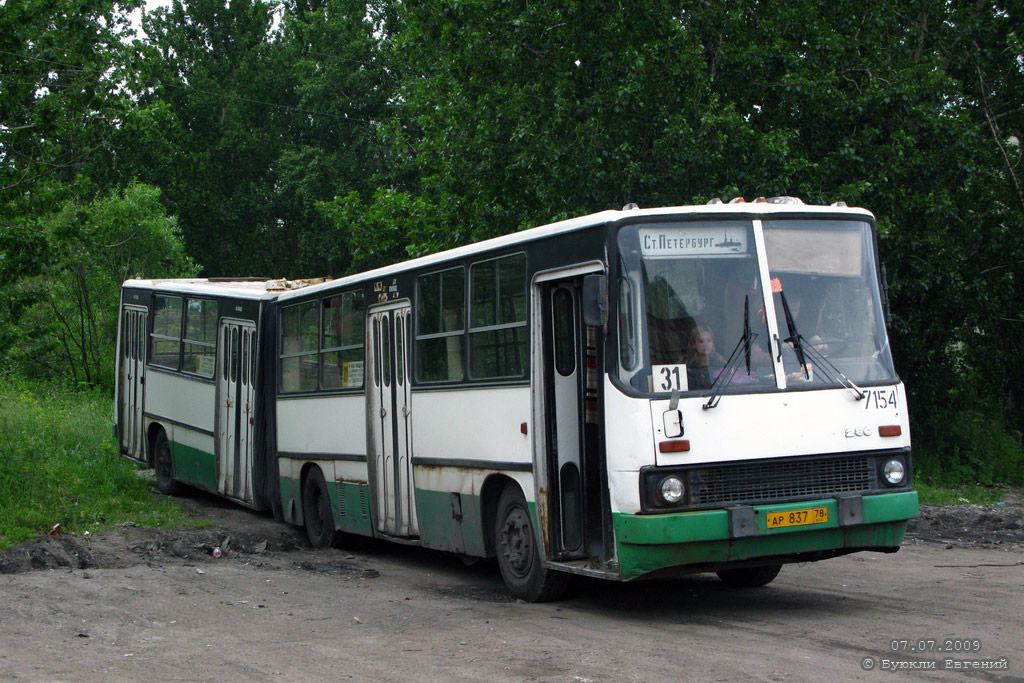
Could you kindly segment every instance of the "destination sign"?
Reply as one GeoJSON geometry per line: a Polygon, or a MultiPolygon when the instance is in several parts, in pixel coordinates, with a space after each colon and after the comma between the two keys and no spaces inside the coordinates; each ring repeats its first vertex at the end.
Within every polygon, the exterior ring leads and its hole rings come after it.
{"type": "Polygon", "coordinates": [[[745,228],[729,227],[718,228],[704,227],[667,227],[665,228],[643,228],[638,231],[642,255],[647,256],[694,256],[747,254],[747,232],[745,228]]]}

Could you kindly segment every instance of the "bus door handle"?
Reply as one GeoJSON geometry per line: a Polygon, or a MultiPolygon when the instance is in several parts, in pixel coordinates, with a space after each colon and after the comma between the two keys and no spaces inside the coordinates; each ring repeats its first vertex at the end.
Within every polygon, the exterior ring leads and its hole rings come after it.
{"type": "Polygon", "coordinates": [[[778,334],[774,334],[774,338],[777,349],[778,350],[776,360],[777,362],[781,361],[781,343],[778,334]]]}
{"type": "Polygon", "coordinates": [[[387,411],[386,409],[382,407],[380,410],[380,417],[383,418],[387,416],[387,411]]]}
{"type": "Polygon", "coordinates": [[[403,405],[402,409],[402,413],[404,417],[408,417],[411,411],[410,410],[408,406],[409,405],[403,405]]]}

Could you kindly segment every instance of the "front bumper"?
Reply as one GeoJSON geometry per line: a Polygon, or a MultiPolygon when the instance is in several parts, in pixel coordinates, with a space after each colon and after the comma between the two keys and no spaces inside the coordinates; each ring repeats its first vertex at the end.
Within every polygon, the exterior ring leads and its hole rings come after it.
{"type": "Polygon", "coordinates": [[[750,506],[740,506],[730,509],[658,514],[612,514],[616,537],[620,579],[629,580],[652,572],[673,568],[700,570],[712,570],[721,565],[769,558],[773,562],[790,562],[814,560],[860,550],[896,550],[902,541],[907,521],[918,515],[918,497],[915,491],[750,506]],[[829,510],[828,521],[814,524],[767,529],[766,514],[824,506],[829,510]]]}

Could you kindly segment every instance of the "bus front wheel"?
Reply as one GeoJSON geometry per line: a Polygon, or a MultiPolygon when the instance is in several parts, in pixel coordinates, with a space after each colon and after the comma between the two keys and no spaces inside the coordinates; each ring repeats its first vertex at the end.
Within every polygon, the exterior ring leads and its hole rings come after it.
{"type": "Polygon", "coordinates": [[[157,490],[166,495],[178,495],[181,491],[181,484],[174,477],[173,459],[170,444],[164,431],[160,430],[156,435],[154,441],[154,465],[157,490]]]}
{"type": "Polygon", "coordinates": [[[326,482],[320,469],[314,466],[309,472],[305,481],[302,498],[305,528],[309,542],[313,547],[320,548],[329,547],[333,541],[335,529],[331,504],[327,488],[326,482]]]}
{"type": "Polygon", "coordinates": [[[732,569],[721,569],[716,572],[720,579],[726,584],[732,587],[746,588],[759,587],[766,585],[775,579],[780,572],[782,565],[778,564],[755,567],[744,567],[732,569]]]}
{"type": "Polygon", "coordinates": [[[510,593],[515,597],[530,602],[543,602],[558,599],[564,593],[568,583],[568,575],[544,567],[526,501],[520,490],[515,485],[508,485],[502,492],[497,510],[494,540],[499,567],[504,581],[510,593]]]}

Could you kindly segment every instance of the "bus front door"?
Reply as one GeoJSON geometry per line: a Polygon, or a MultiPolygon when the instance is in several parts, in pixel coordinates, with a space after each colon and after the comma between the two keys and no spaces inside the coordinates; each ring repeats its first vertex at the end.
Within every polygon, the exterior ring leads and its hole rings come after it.
{"type": "Polygon", "coordinates": [[[225,319],[221,321],[217,378],[216,452],[217,460],[217,493],[251,504],[253,500],[252,483],[252,449],[255,403],[256,329],[252,322],[225,319]]]}
{"type": "Polygon", "coordinates": [[[582,325],[580,314],[581,277],[548,283],[543,290],[544,403],[545,407],[549,527],[553,560],[567,560],[604,556],[602,521],[604,476],[601,462],[597,330],[582,325]]]}
{"type": "Polygon", "coordinates": [[[409,372],[411,309],[407,302],[373,309],[369,315],[368,335],[373,357],[373,376],[368,382],[368,412],[372,445],[370,475],[373,479],[376,527],[379,532],[393,536],[411,537],[419,535],[415,505],[412,469],[410,380],[409,372]]]}
{"type": "Polygon", "coordinates": [[[122,454],[132,459],[142,462],[146,457],[143,444],[144,427],[143,422],[145,373],[148,333],[148,312],[146,308],[134,306],[124,306],[122,313],[120,373],[119,402],[120,446],[122,454]]]}

